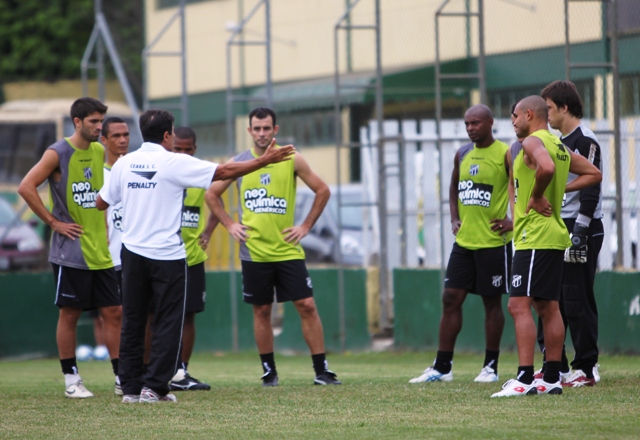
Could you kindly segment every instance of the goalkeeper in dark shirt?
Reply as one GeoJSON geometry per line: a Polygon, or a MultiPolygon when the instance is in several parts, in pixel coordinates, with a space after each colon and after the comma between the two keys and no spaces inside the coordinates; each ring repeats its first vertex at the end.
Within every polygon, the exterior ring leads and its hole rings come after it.
{"type": "MultiPolygon", "coordinates": [[[[602,203],[601,183],[592,186],[577,192],[565,193],[561,215],[572,237],[572,246],[566,251],[562,292],[560,307],[565,326],[570,332],[576,355],[570,365],[575,371],[571,372],[564,349],[561,370],[563,386],[573,387],[594,386],[600,379],[598,372],[598,317],[594,289],[594,284],[598,256],[603,242],[602,203]]],[[[601,170],[601,150],[594,133],[581,122],[583,115],[581,99],[573,83],[559,80],[552,83],[543,89],[541,96],[546,100],[549,112],[549,123],[552,128],[559,130],[562,134],[561,140],[571,150],[585,157],[601,170]]],[[[538,340],[544,352],[541,323],[538,329],[538,340]]],[[[570,174],[568,181],[575,179],[576,175],[570,174]]]]}

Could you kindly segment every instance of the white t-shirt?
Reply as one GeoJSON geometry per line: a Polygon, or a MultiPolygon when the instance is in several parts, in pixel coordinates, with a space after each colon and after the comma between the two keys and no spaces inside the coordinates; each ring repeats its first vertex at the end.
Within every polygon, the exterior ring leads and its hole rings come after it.
{"type": "Polygon", "coordinates": [[[102,188],[99,196],[110,205],[116,205],[121,202],[124,214],[122,242],[130,251],[147,258],[159,260],[178,260],[186,257],[184,244],[180,235],[184,190],[191,187],[207,189],[211,183],[218,164],[197,159],[188,155],[172,153],[164,149],[161,145],[145,142],[139,149],[119,159],[112,167],[110,185],[102,188]]]}
{"type": "MultiPolygon", "coordinates": [[[[109,242],[109,250],[116,270],[121,270],[121,249],[122,221],[123,213],[122,204],[119,203],[115,205],[110,205],[107,211],[107,222],[109,242]]],[[[108,187],[111,177],[111,169],[105,163],[104,170],[104,187],[108,187]]]]}

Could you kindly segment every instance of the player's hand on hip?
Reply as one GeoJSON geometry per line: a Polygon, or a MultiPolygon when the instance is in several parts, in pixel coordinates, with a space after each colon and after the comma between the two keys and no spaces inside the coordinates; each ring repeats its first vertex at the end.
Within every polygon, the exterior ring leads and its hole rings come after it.
{"type": "Polygon", "coordinates": [[[79,237],[83,234],[83,227],[75,223],[67,223],[60,221],[56,220],[51,223],[52,230],[73,240],[79,237]]]}
{"type": "Polygon", "coordinates": [[[291,145],[282,146],[276,149],[276,140],[274,137],[262,157],[266,159],[270,163],[276,163],[288,160],[290,160],[295,151],[295,146],[291,145]]]}
{"type": "Polygon", "coordinates": [[[451,221],[452,233],[456,236],[461,226],[461,221],[458,219],[451,221]]]}
{"type": "Polygon", "coordinates": [[[236,222],[229,227],[228,231],[235,240],[240,243],[245,242],[249,237],[248,233],[249,227],[236,222]]]}
{"type": "Polygon", "coordinates": [[[503,219],[494,219],[490,221],[491,225],[491,230],[495,232],[499,232],[500,235],[504,235],[504,234],[513,230],[513,224],[511,219],[507,217],[503,219]]]}
{"type": "Polygon", "coordinates": [[[545,196],[541,196],[543,197],[537,198],[531,197],[527,206],[526,213],[527,215],[531,209],[546,217],[551,217],[553,212],[551,204],[545,196]]]}
{"type": "Polygon", "coordinates": [[[294,226],[286,229],[282,231],[282,234],[285,234],[284,240],[288,243],[295,245],[297,245],[300,241],[303,238],[307,235],[309,231],[306,227],[300,226],[294,226]]]}

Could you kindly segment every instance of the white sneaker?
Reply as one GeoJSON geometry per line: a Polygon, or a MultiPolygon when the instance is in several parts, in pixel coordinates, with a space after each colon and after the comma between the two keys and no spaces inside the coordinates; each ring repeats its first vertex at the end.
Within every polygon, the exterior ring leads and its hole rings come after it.
{"type": "Polygon", "coordinates": [[[528,385],[520,382],[516,379],[511,379],[504,383],[502,387],[502,391],[493,394],[491,397],[523,396],[526,395],[537,395],[538,391],[536,387],[536,379],[532,384],[528,385]]]}
{"type": "Polygon", "coordinates": [[[77,382],[70,385],[66,387],[65,396],[69,398],[88,398],[95,396],[91,392],[87,390],[83,384],[82,380],[77,381],[77,382]]]}
{"type": "Polygon", "coordinates": [[[595,380],[596,383],[600,382],[600,375],[598,370],[599,366],[599,364],[596,364],[593,368],[593,376],[595,380]]]}
{"type": "Polygon", "coordinates": [[[544,379],[540,379],[533,382],[536,387],[537,393],[541,395],[543,394],[558,395],[562,394],[562,385],[561,381],[554,383],[548,383],[543,380],[544,379]]]}
{"type": "Polygon", "coordinates": [[[140,395],[124,395],[122,401],[122,403],[136,403],[140,402],[140,395]]]}
{"type": "Polygon", "coordinates": [[[431,366],[424,370],[423,374],[418,377],[411,379],[408,383],[439,382],[449,382],[453,380],[453,376],[452,372],[445,374],[441,373],[431,366]]]}
{"type": "Polygon", "coordinates": [[[570,369],[567,373],[560,372],[560,381],[561,383],[565,383],[569,382],[574,374],[574,372],[570,369]]]}
{"type": "Polygon", "coordinates": [[[164,396],[161,396],[152,390],[146,387],[144,387],[141,392],[139,399],[140,403],[146,403],[169,402],[177,402],[177,398],[172,394],[168,394],[164,396]]]}
{"type": "Polygon", "coordinates": [[[474,382],[479,382],[483,383],[496,382],[498,381],[498,375],[496,374],[494,369],[488,366],[484,366],[486,367],[483,367],[480,373],[474,380],[474,382]]]}

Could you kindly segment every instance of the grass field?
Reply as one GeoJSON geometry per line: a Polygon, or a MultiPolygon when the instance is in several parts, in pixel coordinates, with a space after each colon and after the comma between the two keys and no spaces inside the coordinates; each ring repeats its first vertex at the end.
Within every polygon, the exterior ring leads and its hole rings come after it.
{"type": "Polygon", "coordinates": [[[58,360],[0,361],[0,438],[129,438],[198,438],[267,439],[310,438],[352,439],[369,438],[418,438],[603,439],[640,438],[640,357],[604,356],[600,359],[602,380],[596,388],[570,389],[560,396],[537,396],[491,399],[489,395],[500,390],[501,383],[512,377],[517,367],[515,354],[503,354],[500,363],[501,382],[494,384],[474,384],[473,379],[481,368],[482,356],[456,354],[454,361],[454,382],[410,385],[406,382],[421,372],[434,359],[434,352],[424,353],[379,353],[330,355],[330,365],[345,385],[333,387],[312,386],[313,377],[310,356],[277,356],[281,387],[265,389],[260,386],[261,369],[256,353],[218,355],[196,354],[190,365],[191,374],[213,385],[210,392],[177,392],[178,404],[123,404],[113,393],[113,379],[108,362],[90,362],[79,365],[86,386],[97,396],[91,399],[75,400],[65,398],[63,381],[58,360]]]}

